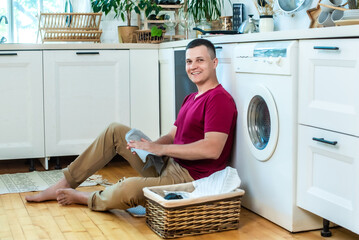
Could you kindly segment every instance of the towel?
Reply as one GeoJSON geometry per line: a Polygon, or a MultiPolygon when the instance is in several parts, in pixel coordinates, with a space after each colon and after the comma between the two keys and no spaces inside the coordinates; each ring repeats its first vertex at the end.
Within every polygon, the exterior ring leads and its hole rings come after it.
{"type": "MultiPolygon", "coordinates": [[[[136,152],[136,153],[145,164],[143,168],[143,170],[144,170],[152,166],[154,166],[155,169],[158,174],[162,174],[161,173],[165,164],[165,162],[163,158],[145,150],[132,148],[130,152],[136,152]]],[[[137,129],[133,128],[126,134],[125,138],[127,142],[134,141],[141,141],[142,138],[148,141],[152,140],[144,134],[144,133],[137,129]]]]}
{"type": "Polygon", "coordinates": [[[237,170],[231,167],[226,167],[225,169],[216,172],[207,177],[193,181],[192,183],[195,189],[193,192],[173,191],[164,191],[164,195],[172,193],[182,196],[183,199],[192,198],[196,198],[206,196],[221,194],[232,192],[240,187],[241,181],[238,175],[237,170]]]}

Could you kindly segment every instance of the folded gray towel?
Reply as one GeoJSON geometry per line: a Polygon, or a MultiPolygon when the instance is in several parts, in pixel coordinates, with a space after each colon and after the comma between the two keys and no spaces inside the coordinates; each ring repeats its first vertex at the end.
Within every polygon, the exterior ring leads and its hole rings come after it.
{"type": "MultiPolygon", "coordinates": [[[[161,174],[165,164],[163,157],[158,156],[150,152],[144,150],[131,148],[133,149],[130,150],[136,152],[136,153],[141,159],[145,164],[143,168],[143,170],[147,169],[149,167],[154,166],[158,174],[161,174]]],[[[139,130],[133,128],[126,134],[125,138],[127,142],[132,141],[130,140],[136,141],[140,141],[141,139],[142,138],[150,141],[152,140],[139,130]]]]}

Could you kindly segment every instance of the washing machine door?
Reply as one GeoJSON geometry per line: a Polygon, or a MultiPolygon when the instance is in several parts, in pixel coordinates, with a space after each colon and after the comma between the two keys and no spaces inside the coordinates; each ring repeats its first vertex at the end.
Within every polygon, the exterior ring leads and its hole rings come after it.
{"type": "Polygon", "coordinates": [[[267,161],[275,151],[277,144],[279,132],[279,126],[277,109],[274,98],[268,89],[262,85],[256,85],[255,87],[248,89],[249,96],[246,100],[245,106],[246,112],[244,115],[245,136],[249,147],[254,157],[260,161],[267,161]]]}

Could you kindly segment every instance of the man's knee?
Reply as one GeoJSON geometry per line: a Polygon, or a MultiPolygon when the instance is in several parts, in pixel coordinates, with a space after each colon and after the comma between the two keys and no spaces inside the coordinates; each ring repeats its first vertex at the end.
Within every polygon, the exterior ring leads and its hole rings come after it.
{"type": "Polygon", "coordinates": [[[128,132],[130,129],[129,127],[123,124],[115,122],[111,123],[107,128],[107,132],[108,131],[113,134],[117,134],[120,133],[124,134],[128,132]]]}

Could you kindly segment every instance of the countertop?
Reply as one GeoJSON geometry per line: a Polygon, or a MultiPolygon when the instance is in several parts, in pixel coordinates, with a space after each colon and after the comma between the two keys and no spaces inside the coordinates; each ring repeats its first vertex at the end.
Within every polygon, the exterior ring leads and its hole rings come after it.
{"type": "MultiPolygon", "coordinates": [[[[305,29],[299,29],[283,31],[278,31],[261,33],[226,35],[208,35],[203,37],[210,39],[214,43],[236,43],[247,42],[270,41],[288,40],[307,39],[343,38],[359,38],[359,25],[351,25],[349,26],[305,29]]],[[[124,44],[108,43],[56,43],[34,44],[13,44],[9,43],[0,45],[0,51],[19,50],[70,50],[93,49],[103,50],[110,49],[149,49],[170,48],[185,47],[190,40],[185,40],[161,43],[162,44],[146,44],[128,43],[124,44]]]]}

